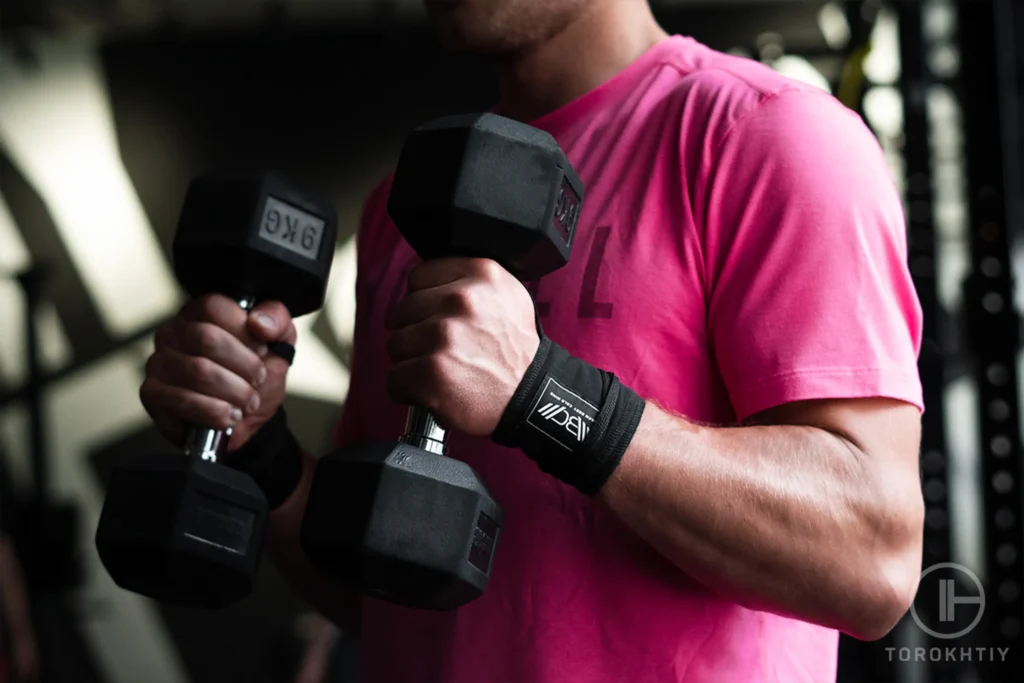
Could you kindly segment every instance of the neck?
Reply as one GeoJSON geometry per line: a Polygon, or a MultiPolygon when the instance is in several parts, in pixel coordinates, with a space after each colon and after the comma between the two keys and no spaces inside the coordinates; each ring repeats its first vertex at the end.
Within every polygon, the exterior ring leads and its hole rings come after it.
{"type": "Polygon", "coordinates": [[[588,9],[563,31],[545,41],[500,61],[497,66],[500,93],[498,109],[503,115],[524,122],[528,122],[553,111],[595,88],[615,76],[652,46],[667,36],[666,32],[658,25],[645,0],[630,2],[597,0],[591,3],[588,9]]]}

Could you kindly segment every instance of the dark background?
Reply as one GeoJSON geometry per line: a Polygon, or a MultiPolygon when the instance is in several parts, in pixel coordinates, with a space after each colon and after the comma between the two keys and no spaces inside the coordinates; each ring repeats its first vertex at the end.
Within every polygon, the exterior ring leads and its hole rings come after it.
{"type": "MultiPolygon", "coordinates": [[[[415,10],[404,3],[311,2],[221,3],[94,0],[6,0],[0,8],[0,36],[6,72],[20,75],[0,81],[0,99],[14,107],[34,82],[50,94],[37,106],[64,107],[67,126],[76,120],[75,103],[54,72],[55,64],[88,56],[98,62],[113,119],[119,161],[144,211],[166,263],[182,196],[191,177],[211,168],[276,168],[331,195],[340,210],[342,243],[352,235],[362,198],[391,164],[405,134],[414,126],[441,114],[484,109],[493,103],[496,91],[486,62],[440,52],[415,10]]],[[[69,542],[84,569],[78,586],[38,590],[35,602],[48,679],[57,682],[245,681],[254,683],[291,681],[308,634],[308,610],[266,562],[256,595],[238,607],[214,614],[160,607],[116,590],[91,556],[97,503],[112,462],[125,453],[168,448],[137,415],[76,449],[57,448],[89,431],[88,418],[60,401],[113,359],[129,357],[139,373],[146,354],[130,352],[151,337],[152,325],[127,332],[111,332],[70,253],[56,216],[28,169],[30,151],[12,143],[18,126],[6,125],[0,104],[0,190],[15,232],[28,254],[27,262],[0,261],[0,271],[45,263],[52,272],[46,290],[72,351],[34,384],[16,373],[0,373],[0,447],[9,462],[9,498],[32,494],[31,461],[43,451],[62,482],[54,497],[79,506],[79,531],[69,542]],[[45,438],[32,442],[28,416],[41,408],[45,438]],[[86,476],[58,474],[73,465],[86,476]]],[[[719,50],[737,50],[769,62],[780,55],[802,56],[836,92],[857,48],[870,36],[878,12],[923,26],[925,41],[945,6],[953,16],[966,4],[994,9],[990,1],[968,3],[834,3],[847,16],[852,38],[843,45],[829,44],[821,28],[823,2],[655,2],[656,11],[666,30],[690,35],[719,50]]],[[[936,420],[925,424],[950,451],[937,506],[962,492],[948,524],[937,526],[937,557],[950,555],[967,566],[981,565],[987,546],[956,541],[985,536],[989,517],[984,448],[970,444],[982,418],[964,414],[941,419],[973,387],[978,341],[963,333],[973,300],[954,285],[952,296],[939,296],[929,318],[943,323],[935,339],[939,362],[922,365],[937,388],[936,420]]],[[[934,276],[917,279],[923,288],[969,279],[972,271],[972,177],[942,181],[950,166],[966,164],[967,150],[954,144],[928,158],[937,191],[928,200],[964,217],[934,224],[918,245],[934,243],[934,276]]],[[[927,82],[955,94],[961,113],[944,117],[932,110],[934,127],[926,132],[905,114],[907,129],[893,136],[873,120],[901,183],[915,139],[931,150],[953,135],[970,145],[971,106],[996,111],[1021,93],[1020,69],[1000,86],[965,94],[959,72],[927,82]]],[[[972,667],[950,672],[928,664],[901,665],[883,648],[927,646],[908,618],[890,640],[867,646],[844,640],[843,680],[963,680],[972,667]]],[[[289,412],[305,446],[322,452],[344,393],[331,397],[299,386],[288,397],[289,412]]],[[[1013,119],[998,140],[980,139],[973,164],[1010,169],[1020,156],[1019,121],[1013,119]]],[[[1021,189],[1019,176],[1004,176],[1007,271],[1018,235],[1021,189]]],[[[1017,3],[1007,3],[1010,40],[998,44],[1005,63],[1023,67],[1024,12],[1017,3]]],[[[342,368],[347,362],[347,340],[321,315],[311,325],[316,341],[342,368]]],[[[969,34],[955,29],[945,41],[962,57],[996,43],[994,21],[969,34]]],[[[25,330],[18,312],[0,302],[0,325],[15,339],[25,330]]],[[[73,165],[84,183],[95,160],[67,154],[48,163],[73,165]]],[[[851,106],[859,109],[874,86],[907,92],[900,79],[890,83],[864,82],[851,106]]],[[[103,394],[91,398],[120,405],[135,397],[103,394]]],[[[1004,675],[981,669],[979,678],[1004,675]]],[[[1019,433],[1012,441],[1018,459],[1019,433]]]]}

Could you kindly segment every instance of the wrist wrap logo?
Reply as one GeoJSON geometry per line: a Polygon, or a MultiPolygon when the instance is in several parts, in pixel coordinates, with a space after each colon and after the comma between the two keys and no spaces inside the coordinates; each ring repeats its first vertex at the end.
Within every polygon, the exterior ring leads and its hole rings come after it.
{"type": "Polygon", "coordinates": [[[544,389],[530,411],[526,422],[563,448],[571,452],[577,451],[586,439],[599,412],[599,408],[568,389],[549,375],[545,377],[544,389]]]}

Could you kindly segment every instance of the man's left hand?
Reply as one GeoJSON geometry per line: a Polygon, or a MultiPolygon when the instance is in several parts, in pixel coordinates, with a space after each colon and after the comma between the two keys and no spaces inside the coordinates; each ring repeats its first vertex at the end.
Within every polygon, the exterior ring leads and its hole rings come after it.
{"type": "Polygon", "coordinates": [[[446,428],[477,436],[491,435],[536,353],[539,343],[533,301],[524,286],[496,262],[486,259],[446,258],[425,262],[412,270],[408,279],[408,294],[392,311],[387,322],[392,334],[387,347],[393,366],[387,377],[387,390],[394,401],[426,407],[446,428]]]}

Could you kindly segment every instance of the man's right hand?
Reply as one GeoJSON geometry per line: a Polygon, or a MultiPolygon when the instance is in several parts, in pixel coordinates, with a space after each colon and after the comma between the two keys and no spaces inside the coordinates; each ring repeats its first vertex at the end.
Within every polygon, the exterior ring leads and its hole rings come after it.
{"type": "Polygon", "coordinates": [[[227,449],[234,450],[242,446],[278,409],[284,399],[288,361],[268,353],[266,343],[277,341],[295,345],[297,334],[291,316],[282,303],[265,301],[247,314],[235,301],[220,295],[208,295],[188,302],[175,318],[158,329],[155,340],[156,349],[146,365],[146,378],[140,390],[142,403],[161,433],[173,443],[181,446],[188,426],[234,430],[227,449]]]}

